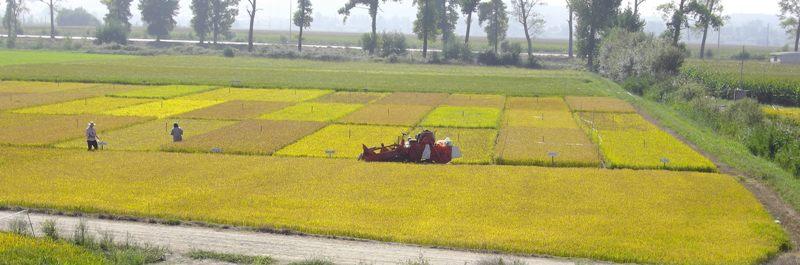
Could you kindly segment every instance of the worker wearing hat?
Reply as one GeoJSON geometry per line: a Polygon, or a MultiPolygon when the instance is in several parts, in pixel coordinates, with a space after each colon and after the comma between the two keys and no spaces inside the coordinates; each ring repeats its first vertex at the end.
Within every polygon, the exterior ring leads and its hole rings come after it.
{"type": "Polygon", "coordinates": [[[95,123],[90,121],[86,130],[86,134],[88,149],[88,151],[94,151],[98,150],[98,139],[100,138],[97,134],[95,127],[95,123]]]}

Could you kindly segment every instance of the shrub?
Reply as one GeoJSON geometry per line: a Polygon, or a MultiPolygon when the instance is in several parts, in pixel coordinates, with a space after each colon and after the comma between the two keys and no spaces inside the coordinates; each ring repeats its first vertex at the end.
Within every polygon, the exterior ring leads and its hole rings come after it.
{"type": "Polygon", "coordinates": [[[673,46],[662,39],[657,39],[652,35],[641,32],[630,32],[620,29],[614,29],[604,38],[599,49],[599,62],[598,69],[601,74],[614,80],[621,82],[629,78],[643,75],[662,76],[671,76],[677,73],[685,58],[684,50],[673,46]]]}
{"type": "Polygon", "coordinates": [[[684,62],[687,55],[683,52],[686,50],[681,48],[668,45],[661,45],[659,52],[654,61],[652,66],[652,70],[654,74],[662,76],[670,76],[678,74],[679,71],[684,62]]]}
{"type": "Polygon", "coordinates": [[[744,50],[740,52],[731,56],[731,59],[738,60],[747,60],[751,59],[751,55],[748,51],[744,50]]]}
{"type": "Polygon", "coordinates": [[[388,33],[384,32],[381,38],[381,44],[380,55],[381,57],[400,56],[406,55],[408,53],[406,40],[404,34],[396,32],[392,33],[388,33]]]}
{"type": "Polygon", "coordinates": [[[502,43],[501,48],[502,52],[501,56],[500,61],[502,65],[520,65],[520,56],[523,50],[521,44],[517,43],[510,43],[506,41],[502,43]]]}
{"type": "Polygon", "coordinates": [[[41,227],[42,232],[46,237],[51,239],[54,240],[59,240],[60,238],[57,228],[55,219],[47,219],[49,220],[45,220],[42,224],[42,229],[41,227]]]}
{"type": "Polygon", "coordinates": [[[477,60],[479,64],[491,66],[498,65],[502,64],[501,63],[501,62],[497,55],[492,51],[486,51],[484,52],[479,54],[477,60]]]}
{"type": "Polygon", "coordinates": [[[128,43],[129,31],[127,27],[123,24],[118,22],[111,22],[97,28],[95,44],[114,43],[123,45],[128,43]]]}
{"type": "Polygon", "coordinates": [[[376,36],[376,39],[373,39],[371,33],[366,33],[361,36],[361,38],[360,43],[363,51],[369,51],[372,47],[373,49],[374,47],[377,52],[377,45],[379,41],[380,37],[376,36]]]}
{"type": "Polygon", "coordinates": [[[643,95],[644,91],[648,89],[652,85],[654,84],[653,76],[645,75],[642,76],[635,76],[629,77],[622,83],[622,87],[626,90],[632,93],[639,95],[643,95]]]}
{"type": "Polygon", "coordinates": [[[471,62],[473,57],[472,52],[468,45],[460,42],[451,42],[445,47],[443,51],[443,55],[445,60],[458,60],[466,62],[471,62]]]}
{"type": "Polygon", "coordinates": [[[231,58],[235,57],[235,51],[230,47],[226,47],[223,51],[223,56],[226,57],[231,58]]]}

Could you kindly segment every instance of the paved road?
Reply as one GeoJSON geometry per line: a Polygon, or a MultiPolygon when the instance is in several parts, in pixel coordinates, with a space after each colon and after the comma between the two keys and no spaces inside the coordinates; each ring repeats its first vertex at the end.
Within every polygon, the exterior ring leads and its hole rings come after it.
{"type": "MultiPolygon", "coordinates": [[[[135,222],[106,220],[86,218],[92,232],[106,231],[114,234],[117,240],[129,239],[140,244],[147,243],[165,247],[176,254],[182,254],[192,250],[203,250],[250,255],[268,255],[281,261],[294,261],[312,258],[322,258],[340,264],[396,264],[423,257],[433,264],[473,264],[480,259],[496,257],[496,255],[457,251],[372,241],[354,241],[307,236],[287,235],[214,229],[201,227],[171,226],[135,222]]],[[[56,219],[62,235],[71,235],[80,218],[39,214],[29,214],[39,236],[41,236],[39,227],[44,220],[56,219]]],[[[574,260],[504,256],[510,259],[519,259],[530,265],[538,265],[587,264],[592,262],[574,260]]],[[[6,229],[8,219],[3,217],[13,215],[11,211],[0,211],[0,228],[6,229]]]]}

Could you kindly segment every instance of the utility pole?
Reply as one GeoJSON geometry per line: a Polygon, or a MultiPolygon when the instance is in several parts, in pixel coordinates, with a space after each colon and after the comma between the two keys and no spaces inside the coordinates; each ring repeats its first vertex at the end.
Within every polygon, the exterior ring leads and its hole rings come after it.
{"type": "Polygon", "coordinates": [[[718,41],[717,50],[719,53],[721,46],[721,32],[722,28],[721,26],[718,30],[718,41]]]}

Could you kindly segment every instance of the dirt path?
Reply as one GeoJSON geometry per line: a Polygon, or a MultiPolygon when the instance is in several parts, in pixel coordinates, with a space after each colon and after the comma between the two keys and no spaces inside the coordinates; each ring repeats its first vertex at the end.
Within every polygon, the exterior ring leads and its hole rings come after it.
{"type": "MultiPolygon", "coordinates": [[[[170,264],[185,262],[186,258],[179,256],[193,250],[203,250],[219,252],[252,255],[268,255],[282,262],[295,261],[313,258],[322,258],[340,264],[395,264],[417,259],[421,256],[432,264],[473,264],[480,259],[499,256],[497,255],[440,249],[372,241],[354,241],[306,236],[286,235],[205,228],[200,227],[172,226],[134,222],[86,218],[92,232],[106,231],[114,234],[116,240],[123,241],[127,238],[141,244],[146,243],[166,247],[176,255],[172,255],[170,264]]],[[[61,234],[67,236],[72,234],[81,218],[41,214],[29,214],[39,237],[41,222],[50,219],[56,220],[61,234]]],[[[573,260],[531,257],[518,257],[504,256],[510,258],[519,259],[530,265],[538,265],[587,264],[592,263],[582,260],[573,260]]],[[[10,211],[0,211],[0,218],[15,213],[10,211]]],[[[4,221],[0,221],[0,228],[6,229],[7,225],[4,221]]]]}

